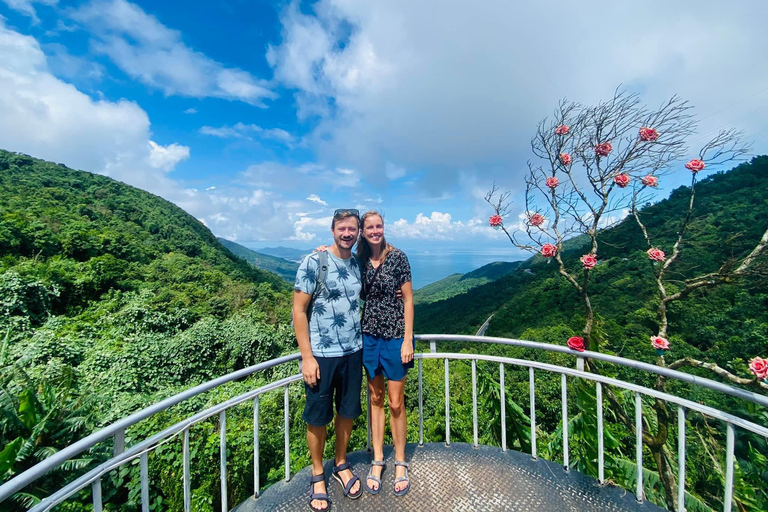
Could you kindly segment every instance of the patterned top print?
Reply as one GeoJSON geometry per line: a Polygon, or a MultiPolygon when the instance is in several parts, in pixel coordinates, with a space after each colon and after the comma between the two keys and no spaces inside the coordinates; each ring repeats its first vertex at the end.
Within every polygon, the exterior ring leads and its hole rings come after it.
{"type": "Polygon", "coordinates": [[[396,292],[407,282],[412,280],[409,262],[404,252],[394,247],[381,265],[381,269],[378,274],[369,260],[364,270],[363,277],[367,294],[363,317],[364,333],[384,338],[404,338],[405,327],[404,316],[404,301],[396,296],[396,292]]]}
{"type": "MultiPolygon", "coordinates": [[[[356,352],[362,348],[359,298],[361,289],[361,278],[359,265],[354,255],[348,259],[341,259],[328,251],[328,269],[325,281],[325,290],[318,296],[313,305],[309,321],[309,331],[312,353],[317,357],[338,357],[356,352]]],[[[303,258],[297,273],[294,289],[312,295],[317,285],[316,280],[319,267],[319,254],[313,253],[303,258]]]]}

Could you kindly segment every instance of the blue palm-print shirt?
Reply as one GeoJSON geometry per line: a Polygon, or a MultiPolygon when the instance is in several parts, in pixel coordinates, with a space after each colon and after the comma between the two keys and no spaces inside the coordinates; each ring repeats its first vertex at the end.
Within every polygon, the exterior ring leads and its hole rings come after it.
{"type": "MultiPolygon", "coordinates": [[[[309,333],[312,352],[315,357],[338,357],[350,354],[362,349],[362,341],[359,300],[361,288],[361,278],[360,269],[357,259],[353,256],[348,259],[341,259],[328,251],[328,269],[325,281],[325,289],[313,303],[309,312],[309,333]]],[[[317,284],[316,279],[319,267],[319,253],[313,253],[303,259],[297,272],[294,290],[313,295],[317,284]]]]}

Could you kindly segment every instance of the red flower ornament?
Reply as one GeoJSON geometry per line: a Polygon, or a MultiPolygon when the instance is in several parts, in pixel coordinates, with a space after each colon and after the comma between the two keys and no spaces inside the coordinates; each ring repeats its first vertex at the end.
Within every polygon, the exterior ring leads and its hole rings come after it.
{"type": "Polygon", "coordinates": [[[572,157],[567,153],[562,153],[558,156],[561,162],[564,166],[569,166],[572,162],[572,157]]]}
{"type": "Polygon", "coordinates": [[[630,176],[622,173],[623,174],[619,174],[614,177],[614,181],[618,187],[623,188],[627,187],[631,180],[630,176]]]}
{"type": "Polygon", "coordinates": [[[605,157],[609,155],[609,154],[612,150],[612,146],[610,142],[603,142],[605,143],[598,144],[595,148],[595,154],[599,156],[605,157]]]}
{"type": "Polygon", "coordinates": [[[656,355],[662,356],[670,349],[670,345],[667,339],[659,336],[651,336],[650,340],[652,345],[656,350],[656,355]]]}
{"type": "Polygon", "coordinates": [[[560,125],[555,128],[555,134],[560,135],[564,135],[568,134],[570,130],[569,126],[565,125],[560,125]]]}
{"type": "Polygon", "coordinates": [[[658,131],[652,128],[642,127],[639,131],[640,140],[652,142],[658,140],[659,135],[658,131]]]}
{"type": "Polygon", "coordinates": [[[763,380],[768,379],[768,359],[764,359],[759,357],[756,357],[751,360],[749,364],[749,368],[750,372],[754,374],[757,378],[763,380]]]}
{"type": "Polygon", "coordinates": [[[497,214],[493,215],[489,218],[489,223],[491,227],[497,228],[501,227],[503,219],[500,215],[497,214]]]}
{"type": "Polygon", "coordinates": [[[646,186],[651,187],[657,187],[658,185],[658,178],[655,176],[651,175],[647,175],[641,179],[641,183],[646,186]]]}
{"type": "Polygon", "coordinates": [[[653,261],[663,262],[666,258],[665,253],[661,250],[657,248],[652,248],[647,251],[648,257],[653,261]]]}
{"type": "Polygon", "coordinates": [[[529,224],[536,227],[540,226],[544,223],[545,219],[542,215],[538,213],[535,213],[529,216],[529,224]]]}
{"type": "Polygon", "coordinates": [[[556,255],[557,251],[557,246],[553,244],[549,243],[547,243],[542,246],[540,251],[542,256],[547,257],[553,257],[556,255]]]}
{"type": "Polygon", "coordinates": [[[567,341],[567,346],[573,350],[580,352],[582,352],[585,350],[584,339],[578,336],[572,336],[567,341]]]}
{"type": "Polygon", "coordinates": [[[684,166],[694,173],[697,173],[705,168],[705,163],[700,159],[692,159],[684,166]]]}
{"type": "Polygon", "coordinates": [[[586,254],[581,257],[580,260],[585,270],[589,270],[593,269],[597,264],[597,260],[595,254],[586,254]]]}
{"type": "Polygon", "coordinates": [[[558,178],[554,177],[548,177],[546,181],[546,186],[552,189],[554,189],[559,185],[559,181],[558,178]]]}

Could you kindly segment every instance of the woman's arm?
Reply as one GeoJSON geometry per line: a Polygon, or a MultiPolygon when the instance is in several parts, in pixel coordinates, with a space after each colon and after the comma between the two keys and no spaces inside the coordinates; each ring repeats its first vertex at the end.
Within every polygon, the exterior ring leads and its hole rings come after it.
{"type": "Polygon", "coordinates": [[[404,316],[405,328],[404,339],[401,351],[401,359],[403,364],[408,363],[413,360],[414,349],[413,338],[414,305],[413,300],[413,290],[411,281],[407,281],[399,288],[402,292],[404,304],[404,316]]]}

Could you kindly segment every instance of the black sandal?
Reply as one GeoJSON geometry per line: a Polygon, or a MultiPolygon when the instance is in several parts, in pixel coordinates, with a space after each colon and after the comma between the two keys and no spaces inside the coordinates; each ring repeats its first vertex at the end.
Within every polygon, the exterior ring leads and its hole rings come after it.
{"type": "Polygon", "coordinates": [[[339,473],[350,468],[350,464],[346,461],[340,465],[336,466],[334,460],[334,466],[332,472],[332,476],[342,485],[343,491],[345,496],[351,499],[358,499],[363,493],[362,484],[359,488],[357,493],[351,495],[350,490],[359,479],[354,473],[345,486],[339,473]]]}
{"type": "Polygon", "coordinates": [[[331,501],[329,498],[327,493],[314,493],[314,485],[319,482],[324,481],[324,474],[319,475],[313,475],[310,479],[310,494],[309,505],[310,509],[314,512],[326,512],[330,510],[331,505],[331,501]],[[317,508],[312,505],[313,500],[321,500],[327,502],[327,507],[323,509],[324,508],[317,508]]]}

